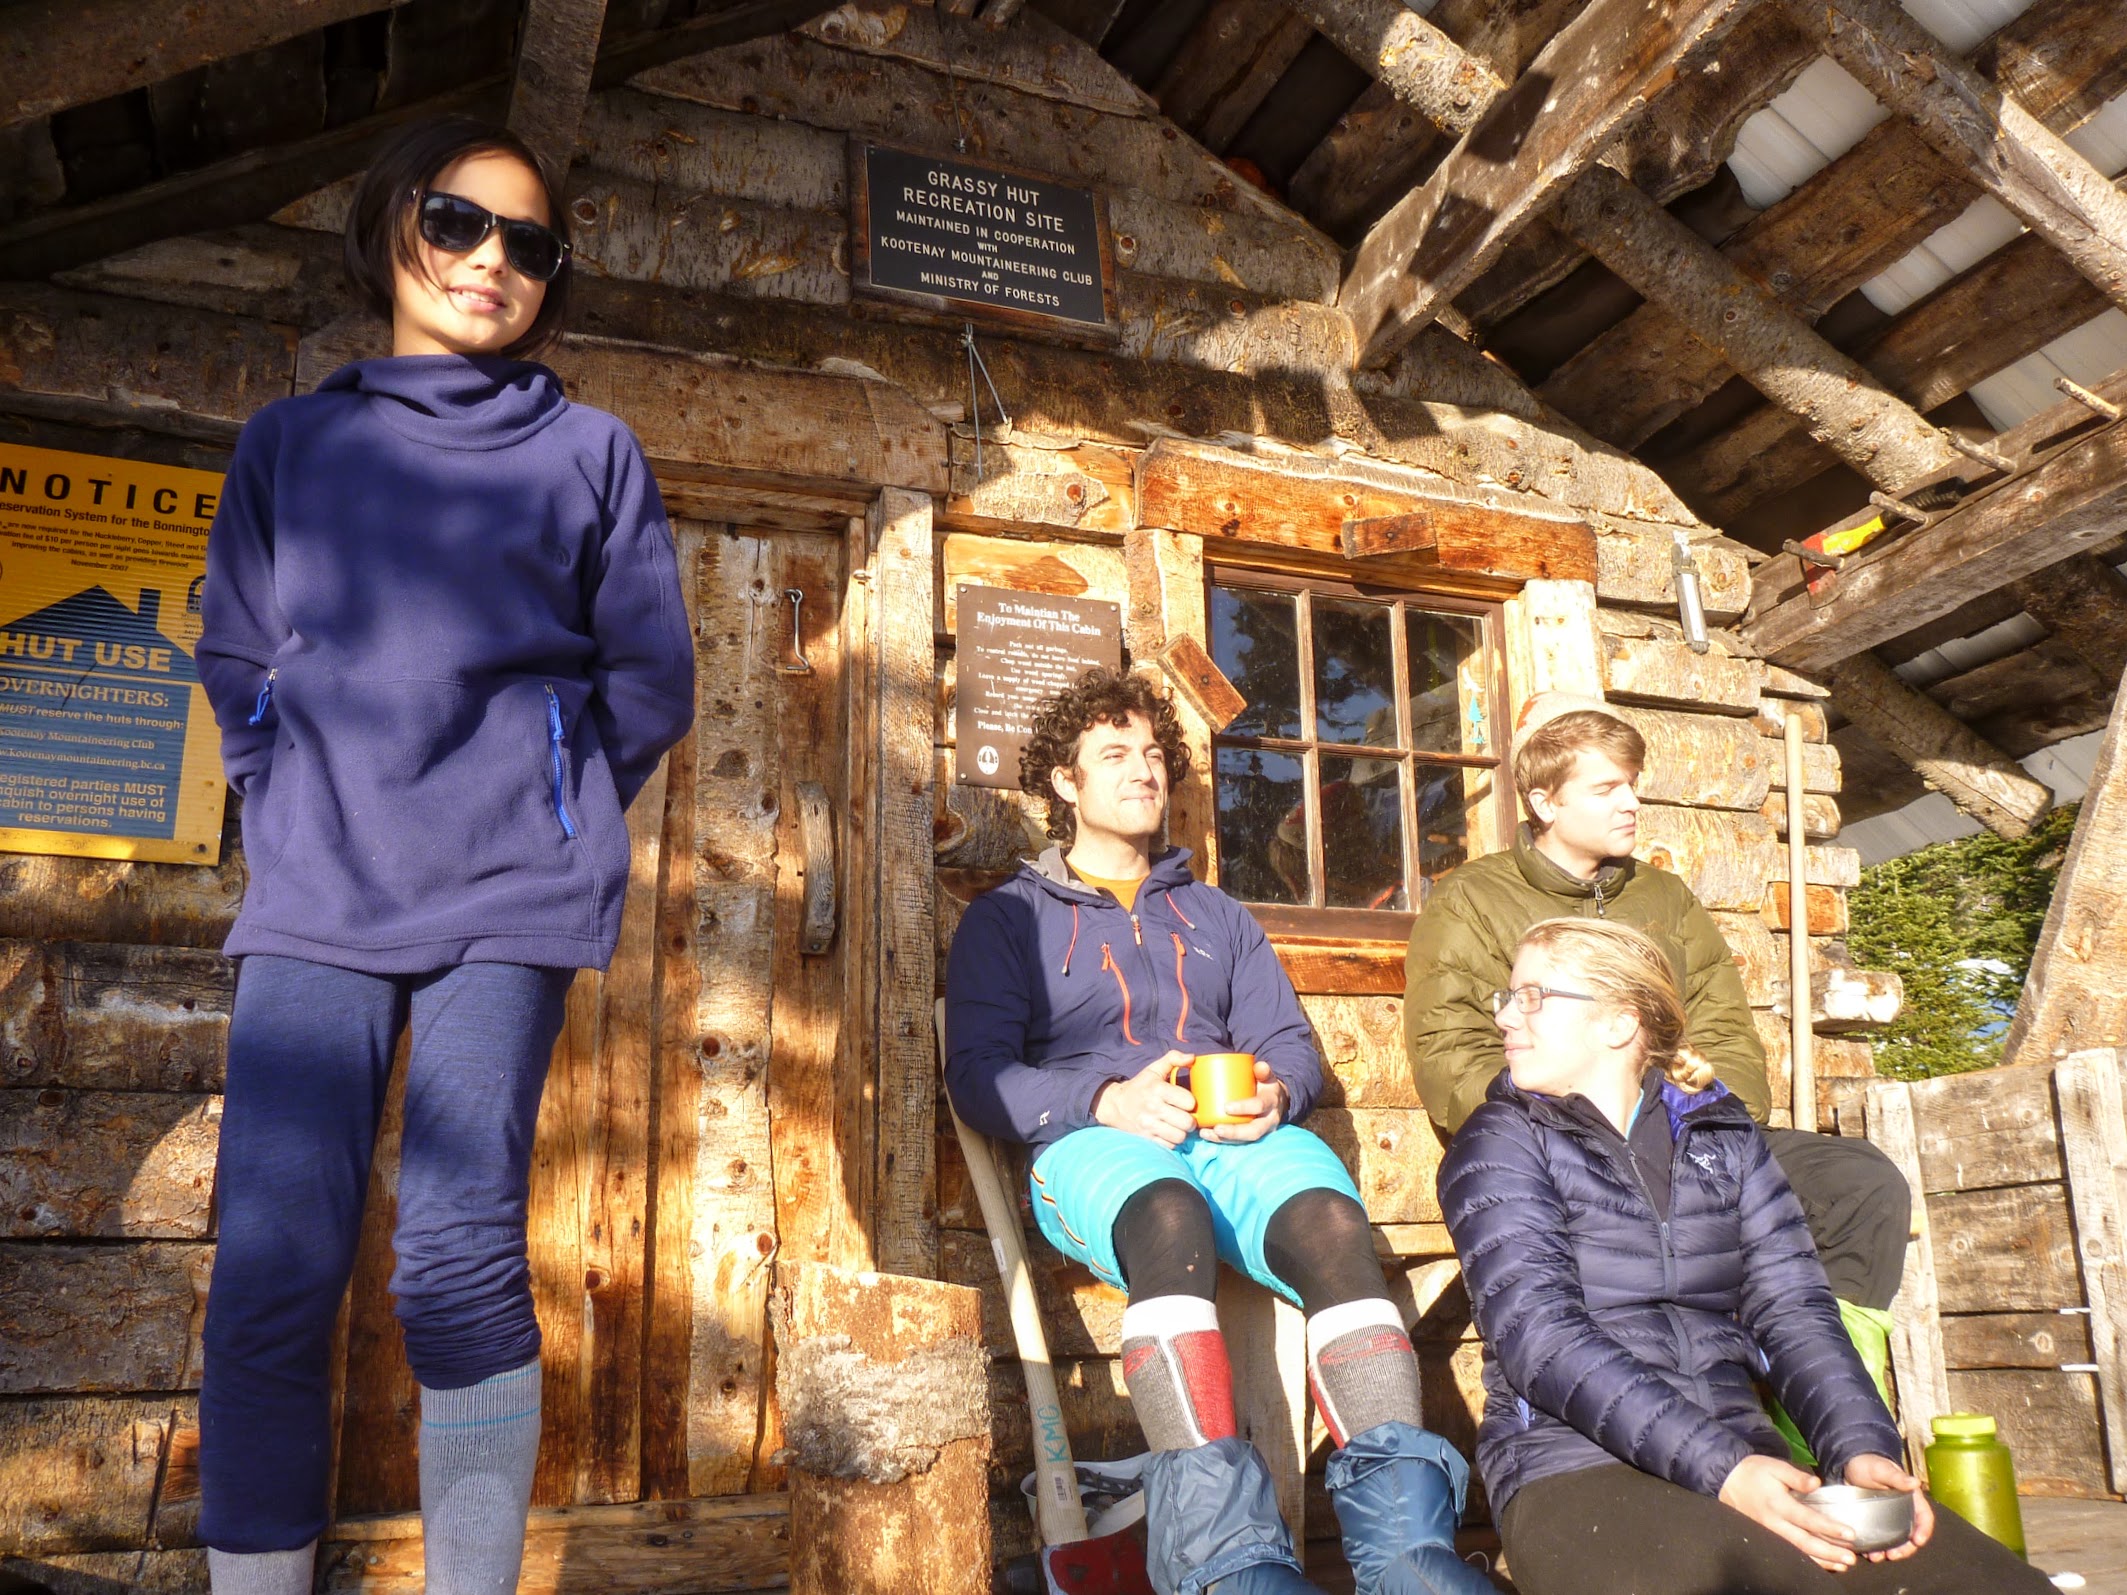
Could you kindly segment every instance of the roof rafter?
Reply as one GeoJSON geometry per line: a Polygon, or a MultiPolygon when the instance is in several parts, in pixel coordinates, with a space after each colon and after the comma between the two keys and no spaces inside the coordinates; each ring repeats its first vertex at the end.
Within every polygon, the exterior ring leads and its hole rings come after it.
{"type": "Polygon", "coordinates": [[[1594,0],[1553,38],[1510,89],[1493,100],[1425,183],[1390,210],[1355,250],[1339,301],[1353,319],[1365,366],[1383,366],[1497,257],[1516,231],[1539,213],[1599,155],[1624,123],[1670,83],[1677,61],[1691,48],[1735,19],[1746,0],[1594,0]]]}
{"type": "Polygon", "coordinates": [[[2079,272],[2114,303],[2127,308],[2127,197],[2041,121],[1962,59],[1947,51],[1893,0],[1787,0],[1790,12],[1832,56],[1935,147],[2069,259],[2079,272]]]}
{"type": "Polygon", "coordinates": [[[406,4],[408,0],[218,0],[212,5],[190,0],[19,0],[0,9],[0,108],[0,127],[10,126],[155,83],[208,63],[273,45],[360,15],[406,4]]]}
{"type": "Polygon", "coordinates": [[[577,142],[608,0],[526,0],[524,27],[507,114],[507,125],[529,145],[556,185],[564,180],[577,142]]]}
{"type": "MultiPolygon", "coordinates": [[[[1977,597],[2127,532],[2127,421],[2095,422],[2089,410],[2071,400],[1999,436],[1994,444],[2024,469],[1924,526],[1850,558],[1827,595],[1808,593],[1799,560],[1780,555],[1757,569],[1752,609],[1741,630],[1746,641],[1761,657],[1800,671],[1822,670],[1945,615],[1977,597]],[[2039,464],[2028,462],[2050,448],[2039,464]]],[[[2127,373],[2101,384],[2102,395],[2116,402],[2127,396],[2127,373]]]]}
{"type": "Polygon", "coordinates": [[[1216,153],[1226,150],[1312,36],[1312,29],[1281,0],[1215,0],[1152,91],[1168,117],[1216,153]]]}
{"type": "Polygon", "coordinates": [[[2080,554],[2018,580],[2009,589],[2023,609],[2066,643],[2102,681],[2115,682],[2127,675],[2127,577],[2095,555],[2080,554]]]}

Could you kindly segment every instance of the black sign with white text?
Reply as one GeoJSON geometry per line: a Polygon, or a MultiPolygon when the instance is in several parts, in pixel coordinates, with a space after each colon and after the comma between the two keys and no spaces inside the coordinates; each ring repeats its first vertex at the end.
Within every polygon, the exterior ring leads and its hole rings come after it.
{"type": "Polygon", "coordinates": [[[871,145],[863,149],[864,247],[871,289],[1050,318],[1097,330],[1110,322],[1103,274],[1100,215],[1094,191],[957,160],[871,145]]]}
{"type": "Polygon", "coordinates": [[[1056,692],[1075,683],[1084,671],[1097,665],[1116,670],[1121,666],[1121,609],[1117,603],[1014,590],[969,586],[959,590],[955,706],[955,780],[961,784],[1016,789],[1020,759],[1039,711],[1056,692]]]}

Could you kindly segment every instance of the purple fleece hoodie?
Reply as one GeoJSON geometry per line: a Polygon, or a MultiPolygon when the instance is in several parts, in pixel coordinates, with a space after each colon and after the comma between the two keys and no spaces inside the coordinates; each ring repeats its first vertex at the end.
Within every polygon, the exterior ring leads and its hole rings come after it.
{"type": "Polygon", "coordinates": [[[554,373],[535,364],[449,355],[359,361],[332,374],[311,394],[269,404],[242,431],[210,535],[197,666],[221,727],[228,781],[241,796],[250,885],[226,951],[284,955],[376,973],[409,973],[474,961],[603,968],[614,950],[630,856],[622,812],[693,718],[693,654],[670,534],[654,480],[632,434],[609,413],[569,404],[554,373]]]}
{"type": "Polygon", "coordinates": [[[1302,1121],[1321,1092],[1322,1074],[1312,1034],[1289,981],[1255,918],[1235,898],[1193,879],[1187,849],[1171,849],[1155,861],[1129,912],[1111,895],[1075,879],[1054,847],[970,905],[955,934],[948,962],[946,1082],[953,1106],[970,1126],[992,1136],[1041,1146],[1093,1123],[1091,1099],[1105,1081],[1126,1079],[1167,1052],[1248,1051],[1267,1063],[1290,1094],[1287,1122],[1302,1121]]]}

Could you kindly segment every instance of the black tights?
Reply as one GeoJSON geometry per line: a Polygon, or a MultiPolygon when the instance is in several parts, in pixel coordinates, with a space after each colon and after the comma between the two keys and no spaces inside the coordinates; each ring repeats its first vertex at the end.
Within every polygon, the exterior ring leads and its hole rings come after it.
{"type": "MultiPolygon", "coordinates": [[[[1333,1306],[1388,1295],[1364,1210],[1356,1201],[1336,1191],[1318,1188],[1297,1193],[1276,1211],[1265,1230],[1265,1257],[1273,1274],[1296,1292],[1309,1316],[1333,1306]]],[[[1216,1242],[1210,1210],[1203,1194],[1186,1180],[1158,1180],[1136,1193],[1123,1207],[1112,1230],[1114,1246],[1132,1301],[1174,1295],[1213,1300],[1216,1294],[1216,1242]]]]}

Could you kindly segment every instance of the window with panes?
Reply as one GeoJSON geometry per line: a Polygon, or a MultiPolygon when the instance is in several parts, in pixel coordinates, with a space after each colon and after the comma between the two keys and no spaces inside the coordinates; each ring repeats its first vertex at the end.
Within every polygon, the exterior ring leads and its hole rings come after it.
{"type": "Polygon", "coordinates": [[[1367,936],[1403,935],[1429,884],[1467,858],[1500,847],[1511,828],[1497,605],[1221,568],[1212,574],[1209,611],[1211,655],[1249,705],[1213,742],[1213,772],[1219,885],[1253,906],[1269,928],[1367,936]]]}

